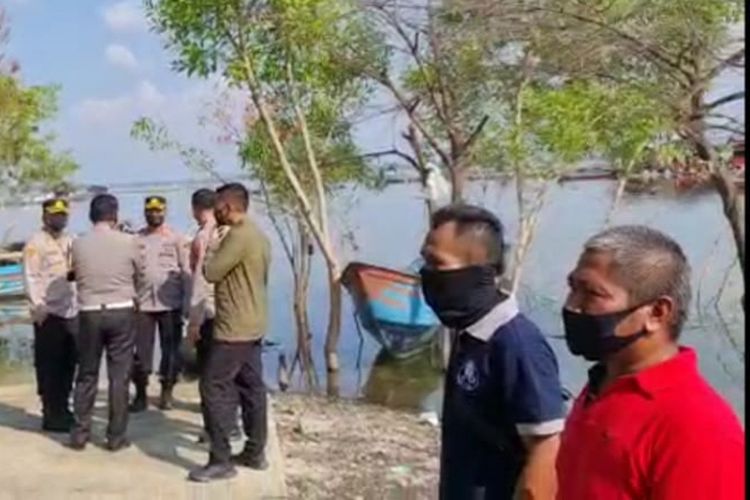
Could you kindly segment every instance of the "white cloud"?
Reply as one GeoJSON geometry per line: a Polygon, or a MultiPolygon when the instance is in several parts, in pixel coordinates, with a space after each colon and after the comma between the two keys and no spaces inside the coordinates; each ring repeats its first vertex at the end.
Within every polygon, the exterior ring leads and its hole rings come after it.
{"type": "Polygon", "coordinates": [[[134,0],[123,0],[119,2],[108,6],[103,11],[104,20],[107,26],[112,30],[118,32],[139,32],[148,30],[148,24],[143,11],[139,2],[134,0]]]}
{"type": "Polygon", "coordinates": [[[116,67],[132,71],[137,69],[139,65],[137,59],[130,49],[125,46],[117,44],[110,44],[105,51],[105,55],[108,62],[116,67]]]}
{"type": "Polygon", "coordinates": [[[240,97],[234,89],[229,89],[221,79],[186,81],[181,79],[157,80],[141,79],[126,92],[118,95],[88,98],[75,104],[61,116],[61,142],[69,145],[82,165],[81,178],[91,182],[102,183],[130,180],[180,178],[193,175],[174,152],[156,153],[150,151],[146,145],[130,138],[130,131],[135,120],[145,116],[165,125],[171,137],[183,144],[200,148],[214,157],[218,169],[226,173],[238,168],[235,145],[221,140],[224,131],[211,120],[204,122],[200,118],[211,117],[217,103],[232,110],[243,110],[247,100],[240,97]]]}
{"type": "Polygon", "coordinates": [[[73,116],[85,125],[92,126],[119,124],[127,124],[141,115],[159,114],[168,100],[151,81],[141,80],[133,91],[124,95],[108,98],[89,98],[73,106],[73,116]]]}

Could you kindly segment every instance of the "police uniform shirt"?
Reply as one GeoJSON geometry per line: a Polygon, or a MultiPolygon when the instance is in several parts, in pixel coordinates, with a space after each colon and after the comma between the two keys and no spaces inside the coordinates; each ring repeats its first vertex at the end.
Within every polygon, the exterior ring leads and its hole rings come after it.
{"type": "Polygon", "coordinates": [[[441,499],[448,500],[482,498],[488,500],[511,498],[523,467],[526,454],[521,435],[544,436],[558,433],[563,429],[564,407],[556,357],[540,330],[519,311],[515,299],[511,296],[497,306],[481,320],[456,336],[445,383],[441,461],[441,499]]]}
{"type": "Polygon", "coordinates": [[[34,234],[27,242],[23,251],[23,270],[26,292],[33,314],[42,311],[63,318],[72,318],[76,316],[77,310],[75,284],[68,281],[67,276],[71,268],[71,252],[72,240],[70,236],[63,234],[56,238],[47,231],[43,230],[34,234]]]}
{"type": "Polygon", "coordinates": [[[213,319],[215,315],[215,300],[214,285],[207,282],[202,271],[204,262],[211,257],[216,245],[223,237],[226,232],[227,227],[219,227],[214,223],[209,223],[199,229],[192,242],[190,254],[190,268],[192,275],[192,280],[189,321],[198,326],[208,319],[213,319]]]}
{"type": "Polygon", "coordinates": [[[165,225],[153,232],[142,230],[137,237],[139,254],[139,266],[137,296],[139,309],[144,312],[181,311],[187,312],[189,308],[191,281],[190,277],[188,247],[189,243],[185,238],[165,225]]]}

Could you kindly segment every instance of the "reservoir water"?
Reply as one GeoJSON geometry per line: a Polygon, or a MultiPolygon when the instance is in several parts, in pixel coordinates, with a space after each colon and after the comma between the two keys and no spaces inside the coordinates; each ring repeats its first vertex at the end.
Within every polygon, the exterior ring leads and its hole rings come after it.
{"type": "MultiPolygon", "coordinates": [[[[718,197],[711,191],[682,194],[660,189],[657,193],[626,194],[613,222],[646,224],[667,232],[683,246],[693,268],[694,301],[689,321],[683,336],[683,343],[697,348],[702,372],[728,400],[743,421],[745,412],[744,381],[744,314],[741,307],[742,279],[728,226],[722,214],[718,197]]],[[[585,382],[586,364],[568,353],[562,339],[560,311],[566,292],[566,275],[574,265],[584,240],[603,227],[616,185],[606,180],[555,185],[550,191],[539,222],[534,243],[525,262],[523,283],[518,294],[522,310],[544,330],[559,359],[563,383],[575,394],[585,382]]],[[[415,185],[395,185],[376,192],[353,189],[342,191],[332,208],[332,226],[338,236],[342,261],[358,260],[401,269],[416,260],[426,226],[423,196],[415,185]]],[[[432,410],[440,406],[442,377],[428,354],[398,364],[387,359],[373,340],[366,335],[362,344],[356,330],[351,303],[346,298],[340,347],[342,395],[393,406],[432,410]]],[[[268,337],[276,345],[266,350],[266,380],[271,387],[276,385],[276,360],[281,349],[291,358],[294,351],[294,332],[291,311],[292,278],[274,231],[259,206],[254,210],[274,245],[270,288],[271,324],[268,337]]],[[[24,304],[0,304],[0,385],[31,380],[31,327],[23,321],[24,304]]],[[[518,224],[514,187],[497,181],[471,183],[467,199],[496,211],[505,225],[512,244],[518,224]]],[[[324,381],[322,351],[327,315],[327,287],[322,262],[316,257],[312,280],[310,310],[317,366],[324,381]]],[[[25,239],[39,226],[40,208],[33,206],[2,209],[0,213],[0,232],[12,241],[25,239]]],[[[168,222],[185,233],[193,229],[188,200],[194,187],[177,186],[161,192],[169,199],[168,222]]],[[[118,193],[123,218],[141,224],[143,197],[156,191],[118,193]]],[[[87,230],[87,202],[72,205],[71,230],[75,233],[87,230]]]]}

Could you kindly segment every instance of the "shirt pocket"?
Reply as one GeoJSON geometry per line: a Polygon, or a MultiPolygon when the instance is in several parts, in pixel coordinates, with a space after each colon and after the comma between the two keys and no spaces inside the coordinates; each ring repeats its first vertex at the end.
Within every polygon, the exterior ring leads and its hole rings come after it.
{"type": "Polygon", "coordinates": [[[157,256],[158,267],[164,271],[175,271],[179,268],[178,263],[177,247],[173,244],[165,244],[160,247],[157,256]]]}
{"type": "Polygon", "coordinates": [[[53,276],[67,273],[67,264],[63,255],[59,251],[53,250],[47,250],[43,255],[44,268],[46,269],[46,273],[53,276]]]}

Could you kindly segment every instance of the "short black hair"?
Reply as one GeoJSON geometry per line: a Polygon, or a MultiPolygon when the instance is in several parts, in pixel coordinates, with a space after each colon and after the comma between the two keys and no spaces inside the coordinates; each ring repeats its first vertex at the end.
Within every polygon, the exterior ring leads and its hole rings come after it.
{"type": "Polygon", "coordinates": [[[219,196],[227,197],[230,202],[245,211],[249,208],[249,191],[240,183],[228,183],[218,188],[216,192],[219,196]]]}
{"type": "Polygon", "coordinates": [[[505,271],[505,255],[506,245],[504,239],[504,228],[499,219],[490,211],[478,206],[460,203],[443,206],[433,214],[431,220],[431,229],[434,230],[447,223],[455,223],[457,237],[470,237],[485,247],[489,263],[495,267],[497,275],[502,275],[505,271]]]}
{"type": "Polygon", "coordinates": [[[89,216],[92,223],[105,222],[114,222],[117,220],[119,205],[117,198],[110,194],[99,194],[91,200],[89,216]]]}
{"type": "Polygon", "coordinates": [[[211,210],[215,207],[217,196],[217,192],[206,188],[201,188],[193,193],[191,199],[191,204],[193,208],[203,210],[211,210]]]}

